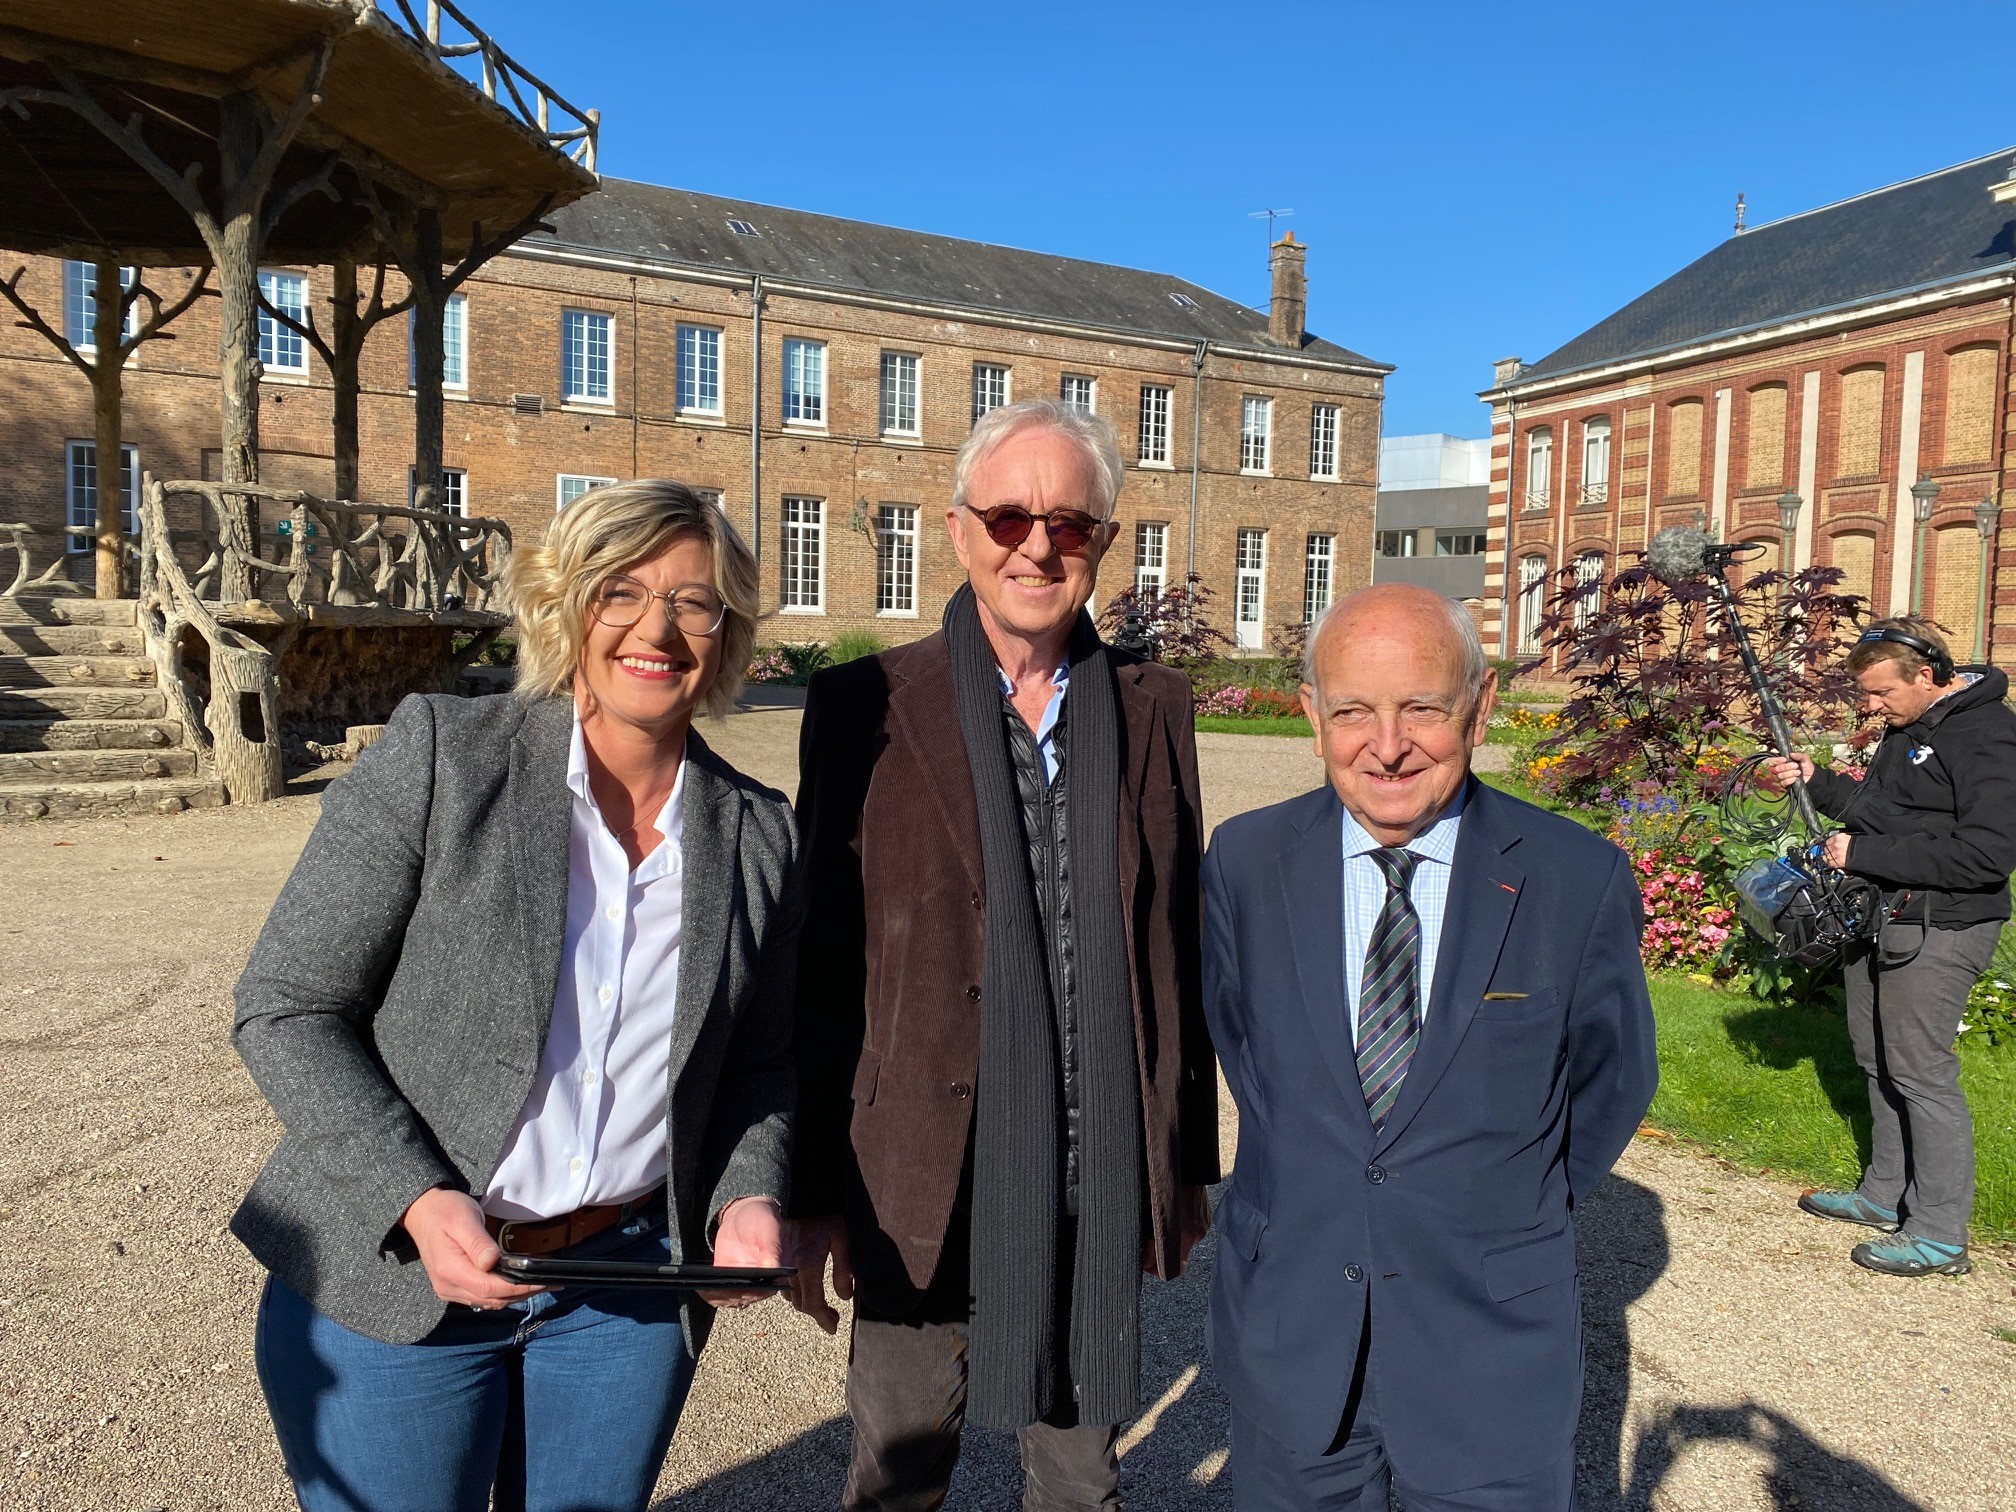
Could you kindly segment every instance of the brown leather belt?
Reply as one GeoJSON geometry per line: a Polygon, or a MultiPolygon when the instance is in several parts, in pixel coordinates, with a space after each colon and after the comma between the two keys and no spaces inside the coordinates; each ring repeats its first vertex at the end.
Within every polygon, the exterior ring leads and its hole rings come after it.
{"type": "Polygon", "coordinates": [[[570,1213],[543,1220],[506,1220],[486,1214],[486,1227],[506,1253],[530,1256],[547,1256],[572,1247],[643,1210],[662,1198],[663,1185],[638,1198],[619,1204],[585,1206],[570,1213]]]}

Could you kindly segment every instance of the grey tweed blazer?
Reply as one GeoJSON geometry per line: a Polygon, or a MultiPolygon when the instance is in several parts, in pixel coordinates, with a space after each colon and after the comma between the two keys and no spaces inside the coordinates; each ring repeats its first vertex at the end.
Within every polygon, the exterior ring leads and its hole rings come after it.
{"type": "MultiPolygon", "coordinates": [[[[236,988],[235,1046],[287,1131],[233,1219],[232,1230],[264,1265],[336,1322],[385,1342],[417,1342],[445,1315],[399,1221],[412,1200],[437,1184],[482,1193],[536,1077],[562,963],[570,848],[570,702],[413,695],[399,705],[381,741],[327,791],[320,820],[268,919],[236,988]]],[[[696,735],[689,743],[684,805],[683,936],[667,1093],[669,1182],[674,1242],[681,1258],[707,1258],[713,1218],[734,1198],[765,1194],[787,1206],[795,1078],[791,1054],[796,830],[787,800],[724,763],[696,735]]],[[[699,1345],[710,1315],[697,1304],[688,1321],[699,1345]]]]}

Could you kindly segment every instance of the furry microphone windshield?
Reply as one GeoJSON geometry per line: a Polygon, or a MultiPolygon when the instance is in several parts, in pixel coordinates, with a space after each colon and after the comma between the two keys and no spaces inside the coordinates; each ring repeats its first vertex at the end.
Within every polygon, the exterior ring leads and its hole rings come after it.
{"type": "Polygon", "coordinates": [[[1648,570],[1661,581],[1673,584],[1700,578],[1707,570],[1707,551],[1714,539],[1699,528],[1672,526],[1655,533],[1645,554],[1648,570]]]}

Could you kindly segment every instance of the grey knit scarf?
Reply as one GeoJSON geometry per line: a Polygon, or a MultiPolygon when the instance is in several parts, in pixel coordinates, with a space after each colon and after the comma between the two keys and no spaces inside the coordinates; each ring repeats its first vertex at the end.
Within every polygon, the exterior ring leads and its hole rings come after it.
{"type": "Polygon", "coordinates": [[[1061,1070],[1047,959],[1002,715],[998,670],[969,587],[960,589],[944,612],[956,700],[979,812],[986,908],[973,1190],[968,1417],[983,1426],[1021,1428],[1050,1416],[1059,1390],[1074,1398],[1078,1422],[1094,1426],[1124,1422],[1139,1411],[1138,1287],[1140,1275],[1143,1141],[1126,935],[1117,859],[1122,742],[1117,691],[1106,648],[1082,612],[1070,640],[1069,847],[1075,954],[1081,995],[1077,1035],[1081,1144],[1080,1199],[1066,1359],[1058,1360],[1059,1238],[1063,1149],[1061,1070]]]}

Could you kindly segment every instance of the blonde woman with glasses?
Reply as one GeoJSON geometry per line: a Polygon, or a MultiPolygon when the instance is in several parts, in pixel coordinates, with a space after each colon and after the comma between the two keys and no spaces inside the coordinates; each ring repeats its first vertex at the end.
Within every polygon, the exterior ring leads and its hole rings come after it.
{"type": "Polygon", "coordinates": [[[498,1269],[502,1254],[778,1267],[795,1089],[790,1050],[795,911],[785,894],[797,843],[787,800],[725,764],[692,727],[695,713],[731,707],[755,636],[755,560],[720,510],[677,483],[643,480],[598,489],[557,518],[544,548],[519,552],[509,576],[519,635],[519,688],[512,698],[408,697],[375,747],[338,783],[238,982],[235,1044],[287,1131],[232,1223],[269,1273],[256,1324],[256,1362],[292,1482],[306,1512],[511,1512],[630,1512],[649,1502],[716,1305],[740,1306],[761,1294],[516,1284],[498,1269]]]}

